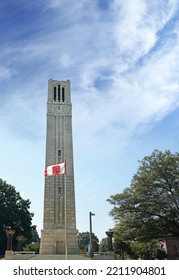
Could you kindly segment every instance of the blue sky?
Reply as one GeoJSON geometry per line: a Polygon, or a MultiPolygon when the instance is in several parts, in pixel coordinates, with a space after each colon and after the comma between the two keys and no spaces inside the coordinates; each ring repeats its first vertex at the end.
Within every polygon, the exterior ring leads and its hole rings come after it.
{"type": "Polygon", "coordinates": [[[37,225],[39,233],[42,227],[43,211],[45,152],[46,118],[47,86],[48,79],[64,80],[69,79],[71,84],[73,111],[73,131],[77,227],[80,232],[89,230],[89,211],[95,213],[93,220],[93,230],[100,239],[105,237],[105,231],[114,226],[112,219],[108,214],[111,207],[106,201],[109,196],[123,191],[125,187],[129,186],[132,176],[136,171],[140,160],[146,155],[150,155],[154,149],[164,150],[169,149],[173,152],[178,152],[179,148],[179,15],[179,0],[173,0],[105,0],[81,0],[77,1],[69,0],[33,0],[29,1],[19,0],[7,0],[0,4],[0,162],[0,178],[15,186],[24,198],[29,198],[31,202],[31,211],[35,213],[33,223],[37,225]]]}

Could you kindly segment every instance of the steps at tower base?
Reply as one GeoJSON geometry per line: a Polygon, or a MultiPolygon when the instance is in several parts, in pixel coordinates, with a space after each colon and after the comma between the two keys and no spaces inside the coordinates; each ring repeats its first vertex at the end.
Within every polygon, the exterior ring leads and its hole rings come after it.
{"type": "MultiPolygon", "coordinates": [[[[38,254],[40,255],[36,255],[31,259],[34,260],[64,260],[66,259],[64,254],[50,255],[42,255],[38,254]]],[[[75,254],[77,255],[71,255],[69,254],[67,259],[70,260],[91,260],[91,259],[87,254],[85,255],[75,254]]],[[[103,255],[101,254],[95,254],[93,258],[93,260],[114,260],[114,254],[103,255]]]]}
{"type": "MultiPolygon", "coordinates": [[[[67,257],[63,254],[50,255],[46,255],[38,254],[40,255],[36,255],[32,258],[30,259],[33,260],[65,260],[66,258],[64,257],[67,257]]],[[[86,255],[81,255],[78,254],[74,255],[68,255],[67,259],[70,260],[89,260],[89,257],[86,255]]]]}

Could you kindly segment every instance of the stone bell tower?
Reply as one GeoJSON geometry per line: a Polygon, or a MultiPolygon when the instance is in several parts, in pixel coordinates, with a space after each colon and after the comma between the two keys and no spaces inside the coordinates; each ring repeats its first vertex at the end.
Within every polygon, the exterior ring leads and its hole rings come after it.
{"type": "Polygon", "coordinates": [[[74,180],[73,153],[72,132],[72,110],[70,86],[70,81],[59,81],[50,79],[48,83],[47,121],[46,142],[46,166],[58,164],[66,161],[66,175],[57,175],[45,177],[44,208],[43,230],[41,232],[41,237],[40,254],[65,254],[66,245],[68,250],[68,254],[76,254],[78,250],[76,222],[75,203],[74,180]]]}

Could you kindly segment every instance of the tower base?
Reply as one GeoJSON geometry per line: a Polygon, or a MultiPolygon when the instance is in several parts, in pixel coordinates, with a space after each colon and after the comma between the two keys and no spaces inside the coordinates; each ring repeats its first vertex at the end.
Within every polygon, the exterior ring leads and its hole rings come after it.
{"type": "MultiPolygon", "coordinates": [[[[61,254],[65,254],[65,230],[63,229],[44,229],[41,232],[41,236],[40,253],[41,255],[45,255],[52,254],[50,255],[61,254]]],[[[77,235],[78,231],[74,229],[68,229],[67,231],[68,245],[68,254],[78,254],[79,252],[77,237],[77,235]]]]}

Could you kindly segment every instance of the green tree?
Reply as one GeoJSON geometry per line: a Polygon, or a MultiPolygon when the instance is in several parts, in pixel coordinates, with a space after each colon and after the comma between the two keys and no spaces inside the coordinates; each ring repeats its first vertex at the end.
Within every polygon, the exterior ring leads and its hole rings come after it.
{"type": "Polygon", "coordinates": [[[133,176],[130,187],[125,189],[121,194],[112,195],[108,200],[114,208],[109,212],[116,222],[115,231],[116,236],[120,231],[120,237],[124,240],[130,240],[147,241],[171,235],[179,236],[179,153],[172,154],[169,150],[162,152],[154,149],[154,152],[149,156],[144,157],[143,161],[139,161],[140,165],[135,175],[133,176]]]}
{"type": "Polygon", "coordinates": [[[16,190],[15,187],[8,184],[0,178],[0,248],[1,252],[0,255],[5,251],[7,243],[6,230],[10,226],[15,232],[13,239],[13,247],[15,248],[17,245],[17,236],[24,235],[27,241],[31,239],[32,237],[32,226],[31,224],[33,215],[34,214],[29,212],[30,205],[30,201],[28,199],[24,200],[16,190]]]}
{"type": "Polygon", "coordinates": [[[37,227],[33,225],[32,227],[31,225],[31,236],[29,240],[28,239],[29,243],[33,243],[40,242],[40,240],[38,232],[36,228],[37,227]]]}
{"type": "Polygon", "coordinates": [[[115,236],[114,242],[113,245],[114,250],[116,259],[126,259],[129,257],[127,256],[132,256],[133,254],[132,250],[131,249],[130,243],[129,242],[125,242],[122,240],[120,240],[119,236],[115,236]]]}
{"type": "Polygon", "coordinates": [[[108,250],[108,238],[106,237],[104,238],[102,238],[99,245],[99,251],[102,252],[107,252],[108,250]]]}
{"type": "Polygon", "coordinates": [[[24,248],[23,246],[23,251],[34,251],[37,255],[39,253],[40,247],[40,242],[32,242],[31,244],[27,244],[24,248]]]}
{"type": "MultiPolygon", "coordinates": [[[[78,245],[80,249],[81,250],[86,251],[88,250],[88,246],[90,242],[90,233],[88,232],[81,232],[83,233],[79,233],[78,236],[78,245]]],[[[97,245],[99,241],[97,237],[93,232],[92,234],[92,238],[93,244],[95,240],[96,241],[95,244],[95,245],[97,248],[97,245]]],[[[95,247],[94,249],[97,249],[95,247]]],[[[94,250],[95,251],[97,250],[94,250]]]]}
{"type": "Polygon", "coordinates": [[[131,254],[134,258],[143,259],[165,259],[167,256],[166,252],[160,248],[158,241],[154,240],[149,241],[151,242],[143,242],[135,241],[130,243],[131,251],[132,254],[131,254]]]}

